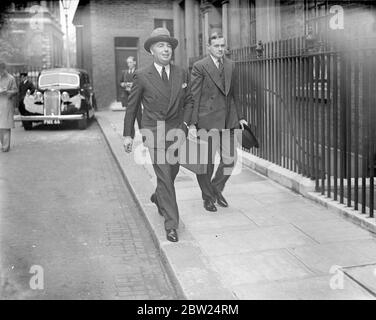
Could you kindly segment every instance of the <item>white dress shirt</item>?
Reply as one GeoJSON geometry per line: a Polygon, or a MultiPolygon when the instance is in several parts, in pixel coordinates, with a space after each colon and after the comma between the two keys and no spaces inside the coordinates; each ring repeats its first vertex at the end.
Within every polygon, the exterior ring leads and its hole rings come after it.
{"type": "MultiPolygon", "coordinates": [[[[162,79],[162,68],[164,67],[154,62],[154,65],[158,72],[162,79]]],[[[165,70],[168,78],[169,80],[170,72],[170,64],[169,64],[165,66],[165,70]]]]}

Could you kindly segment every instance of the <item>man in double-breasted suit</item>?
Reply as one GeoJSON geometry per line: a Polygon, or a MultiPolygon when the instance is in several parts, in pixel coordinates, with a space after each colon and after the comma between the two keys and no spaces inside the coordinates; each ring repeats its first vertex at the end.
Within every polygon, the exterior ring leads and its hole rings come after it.
{"type": "Polygon", "coordinates": [[[226,42],[222,35],[215,33],[209,37],[208,49],[209,55],[193,65],[191,76],[191,89],[194,101],[194,108],[191,121],[191,124],[196,126],[199,138],[203,139],[207,139],[210,147],[207,173],[203,174],[197,174],[197,179],[201,189],[205,209],[213,212],[217,211],[215,203],[223,207],[227,207],[228,203],[222,194],[222,192],[234,166],[236,161],[236,139],[234,135],[234,129],[237,129],[247,123],[243,116],[236,91],[238,88],[238,80],[236,75],[234,63],[225,57],[226,42]],[[213,180],[212,178],[214,167],[214,158],[216,151],[220,152],[221,160],[213,180]],[[207,138],[211,136],[211,141],[207,138]]]}
{"type": "Polygon", "coordinates": [[[170,163],[168,159],[172,151],[176,156],[177,150],[171,149],[175,143],[168,135],[176,136],[183,143],[188,133],[188,125],[191,118],[193,107],[193,102],[188,83],[188,75],[183,69],[170,63],[173,50],[178,46],[178,40],[171,37],[169,31],[164,28],[157,28],[152,33],[149,39],[145,42],[144,47],[153,57],[154,61],[150,66],[136,71],[133,79],[133,83],[124,120],[124,147],[127,152],[132,151],[133,134],[132,130],[136,115],[142,102],[144,108],[142,116],[142,131],[144,144],[149,150],[157,180],[157,186],[155,192],[151,197],[151,201],[156,204],[158,211],[165,219],[166,238],[173,242],[179,241],[177,232],[179,220],[179,215],[175,192],[174,181],[179,169],[179,163],[170,163]]]}

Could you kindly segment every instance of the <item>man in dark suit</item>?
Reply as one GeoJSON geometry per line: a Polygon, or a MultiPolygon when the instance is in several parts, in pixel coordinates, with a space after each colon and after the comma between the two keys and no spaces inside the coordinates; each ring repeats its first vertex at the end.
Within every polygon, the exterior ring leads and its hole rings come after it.
{"type": "Polygon", "coordinates": [[[179,215],[175,192],[174,181],[179,169],[179,162],[172,163],[168,158],[177,154],[177,148],[172,148],[176,142],[183,143],[188,133],[188,124],[192,114],[193,102],[188,83],[188,75],[183,69],[170,63],[173,50],[178,46],[178,40],[171,37],[169,31],[164,28],[156,28],[143,46],[153,57],[154,62],[149,66],[135,72],[133,79],[133,83],[124,120],[124,145],[126,152],[131,152],[133,140],[132,128],[138,111],[142,102],[144,108],[142,118],[142,131],[144,144],[149,150],[157,180],[157,186],[155,192],[151,197],[151,201],[156,204],[159,214],[165,218],[166,238],[172,242],[178,241],[177,231],[179,220],[179,215]],[[170,135],[179,139],[170,142],[170,135]]]}
{"type": "Polygon", "coordinates": [[[238,80],[236,75],[234,63],[225,56],[226,43],[224,37],[214,32],[209,38],[208,49],[209,55],[193,65],[191,76],[191,89],[194,101],[194,108],[191,121],[198,131],[198,137],[207,141],[209,146],[209,155],[207,172],[204,174],[197,174],[197,179],[201,189],[205,209],[212,212],[218,211],[214,203],[226,208],[228,204],[222,193],[222,192],[235,164],[237,155],[236,150],[236,139],[234,133],[234,129],[243,128],[243,124],[247,123],[243,116],[237,93],[238,85],[238,80]],[[219,150],[221,158],[217,171],[213,179],[212,178],[214,167],[214,160],[215,154],[219,150]],[[207,139],[211,136],[212,139],[207,139]]]}
{"type": "MultiPolygon", "coordinates": [[[[133,77],[134,73],[136,70],[136,61],[134,57],[132,56],[128,56],[130,57],[127,57],[126,61],[128,68],[127,70],[123,70],[120,82],[120,86],[122,87],[122,104],[123,108],[126,108],[128,103],[128,99],[133,83],[133,77]]],[[[138,112],[136,117],[139,130],[141,128],[142,108],[140,108],[138,112]]]]}
{"type": "Polygon", "coordinates": [[[26,94],[33,94],[35,90],[35,87],[33,83],[28,79],[28,74],[25,72],[21,72],[20,75],[19,91],[18,98],[18,108],[21,115],[26,115],[28,114],[25,108],[24,101],[26,94]]]}

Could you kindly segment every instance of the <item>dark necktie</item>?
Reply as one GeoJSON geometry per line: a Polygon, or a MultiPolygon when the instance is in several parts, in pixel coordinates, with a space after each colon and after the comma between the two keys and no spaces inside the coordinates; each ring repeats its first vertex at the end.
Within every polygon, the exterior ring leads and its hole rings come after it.
{"type": "Polygon", "coordinates": [[[163,66],[162,69],[162,79],[165,84],[168,84],[168,80],[169,82],[165,68],[165,66],[163,66]]]}
{"type": "Polygon", "coordinates": [[[223,89],[225,86],[225,79],[224,72],[223,61],[222,59],[218,59],[218,67],[220,75],[222,81],[223,89]]]}
{"type": "Polygon", "coordinates": [[[218,59],[218,68],[221,74],[222,74],[223,70],[223,60],[222,59],[218,59]]]}

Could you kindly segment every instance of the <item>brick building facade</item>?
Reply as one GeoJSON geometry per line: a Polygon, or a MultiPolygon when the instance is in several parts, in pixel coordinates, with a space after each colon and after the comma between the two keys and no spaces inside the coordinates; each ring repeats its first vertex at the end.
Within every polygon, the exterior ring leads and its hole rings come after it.
{"type": "Polygon", "coordinates": [[[8,57],[4,57],[10,65],[22,67],[45,68],[50,68],[56,66],[61,66],[63,63],[63,32],[61,31],[60,16],[60,7],[58,1],[28,1],[24,2],[18,1],[10,2],[3,14],[7,22],[2,31],[4,35],[11,44],[15,53],[8,57]]]}

